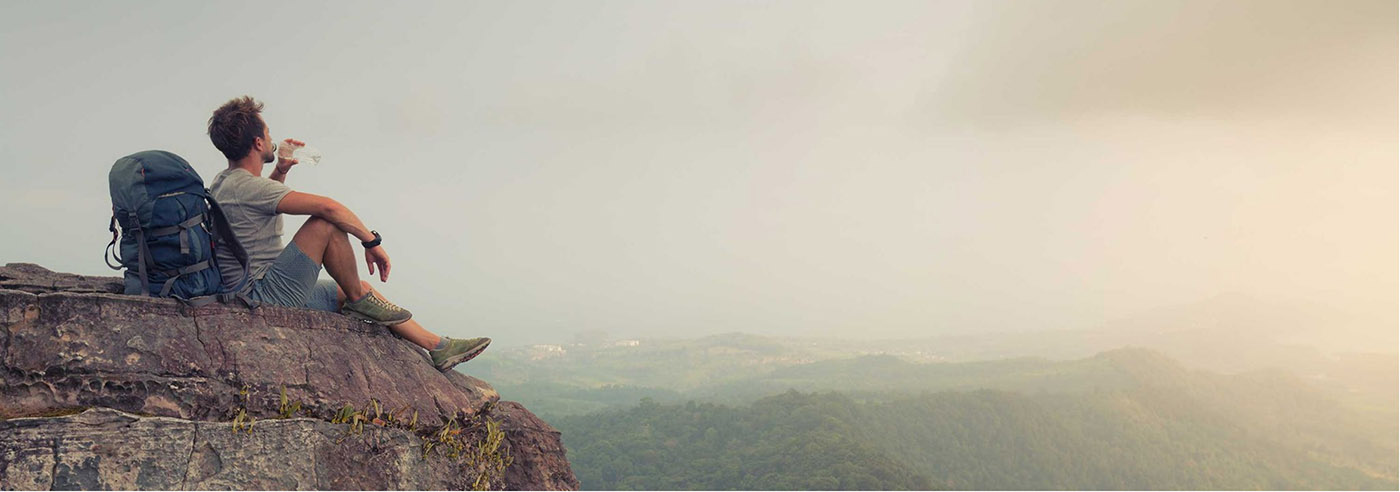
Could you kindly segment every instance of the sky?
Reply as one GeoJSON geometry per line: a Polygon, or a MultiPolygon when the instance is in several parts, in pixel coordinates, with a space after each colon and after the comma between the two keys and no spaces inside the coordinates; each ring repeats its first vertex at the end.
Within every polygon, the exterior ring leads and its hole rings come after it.
{"type": "MultiPolygon", "coordinates": [[[[204,133],[213,109],[245,93],[259,99],[274,138],[300,138],[324,152],[322,164],[293,168],[288,186],[342,201],[383,238],[394,264],[389,282],[375,285],[432,331],[452,337],[490,336],[500,344],[556,343],[581,337],[692,337],[737,331],[782,336],[901,338],[958,333],[1088,328],[1169,306],[1240,296],[1335,314],[1331,331],[1356,346],[1396,345],[1400,238],[1397,216],[1397,8],[1394,1],[1127,1],[707,2],[0,2],[0,201],[9,234],[0,244],[0,263],[29,262],[80,275],[115,275],[99,259],[109,238],[107,172],[116,158],[158,148],[184,155],[207,181],[228,164],[204,133]]],[[[287,217],[286,241],[305,218],[287,217]]]]}

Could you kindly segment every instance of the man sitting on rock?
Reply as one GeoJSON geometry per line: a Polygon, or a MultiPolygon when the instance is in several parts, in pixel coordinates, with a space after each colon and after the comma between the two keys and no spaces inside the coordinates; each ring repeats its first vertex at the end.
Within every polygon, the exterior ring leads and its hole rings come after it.
{"type": "MultiPolygon", "coordinates": [[[[247,276],[249,298],[267,304],[332,311],[387,325],[395,333],[427,350],[435,367],[444,371],[481,353],[491,341],[486,337],[459,340],[436,336],[411,319],[412,313],[390,302],[357,275],[355,256],[347,235],[353,235],[363,243],[370,276],[378,269],[381,282],[386,282],[392,265],[378,233],[369,229],[345,205],[327,197],[294,191],[283,183],[297,160],[280,158],[268,179],[261,176],[265,164],[274,161],[275,155],[269,129],[260,115],[263,105],[246,95],[232,100],[217,109],[208,122],[208,133],[214,145],[228,158],[228,168],[215,176],[210,187],[214,199],[220,204],[236,237],[247,253],[250,271],[244,273],[231,251],[221,246],[215,251],[225,290],[237,289],[247,276]],[[282,238],[283,220],[281,214],[311,215],[284,249],[282,238]],[[333,281],[317,281],[323,264],[333,281]]],[[[282,145],[303,145],[300,141],[286,139],[282,145]]]]}

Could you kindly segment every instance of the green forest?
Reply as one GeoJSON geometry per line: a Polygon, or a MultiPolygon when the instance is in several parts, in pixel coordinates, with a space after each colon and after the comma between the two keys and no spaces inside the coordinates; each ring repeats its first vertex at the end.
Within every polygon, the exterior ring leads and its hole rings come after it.
{"type": "Polygon", "coordinates": [[[751,407],[737,408],[708,404],[661,405],[646,399],[634,409],[563,419],[555,424],[564,434],[571,463],[585,489],[643,490],[728,489],[749,490],[930,489],[929,478],[897,462],[861,435],[850,399],[832,395],[827,397],[792,395],[759,401],[751,407]]]}
{"type": "MultiPolygon", "coordinates": [[[[1025,358],[958,363],[917,363],[891,356],[871,355],[777,365],[745,374],[728,367],[704,385],[703,368],[675,368],[669,385],[666,370],[646,371],[646,367],[715,353],[740,361],[744,350],[717,350],[706,342],[689,353],[673,346],[663,354],[641,352],[639,357],[602,358],[600,365],[572,362],[569,378],[535,378],[498,386],[504,398],[523,402],[561,431],[570,462],[585,490],[694,490],[1143,489],[1397,489],[1396,393],[1325,384],[1280,369],[1223,374],[1191,369],[1151,349],[1119,349],[1076,360],[1025,358]]],[[[754,351],[767,360],[787,349],[764,344],[754,351]]],[[[1385,387],[1369,380],[1365,388],[1385,387]]]]}
{"type": "Polygon", "coordinates": [[[1136,392],[1028,396],[992,390],[930,394],[887,402],[860,402],[839,393],[786,393],[738,407],[693,402],[663,405],[647,400],[632,409],[558,419],[554,424],[563,432],[571,463],[585,490],[731,490],[1116,489],[1396,489],[1394,447],[1370,460],[1353,460],[1347,456],[1364,456],[1394,434],[1376,436],[1378,443],[1367,443],[1364,436],[1274,435],[1211,411],[1177,395],[1158,396],[1136,392]]]}

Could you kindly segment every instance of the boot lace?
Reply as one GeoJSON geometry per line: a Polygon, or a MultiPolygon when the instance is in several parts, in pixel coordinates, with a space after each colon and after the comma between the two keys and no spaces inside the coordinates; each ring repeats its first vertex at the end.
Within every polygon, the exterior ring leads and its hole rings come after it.
{"type": "Polygon", "coordinates": [[[369,301],[373,304],[383,309],[393,312],[403,311],[403,309],[393,303],[382,298],[374,293],[369,296],[369,301]]]}

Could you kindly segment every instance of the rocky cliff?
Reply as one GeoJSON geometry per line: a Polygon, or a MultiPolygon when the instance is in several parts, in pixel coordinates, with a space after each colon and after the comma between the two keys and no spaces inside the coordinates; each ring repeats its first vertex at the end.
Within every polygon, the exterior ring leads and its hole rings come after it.
{"type": "Polygon", "coordinates": [[[297,309],[216,304],[192,309],[172,300],[120,295],[120,279],[55,273],[32,264],[8,264],[0,272],[0,489],[575,489],[579,486],[566,460],[559,433],[518,404],[502,401],[488,383],[458,372],[441,373],[432,368],[421,350],[380,327],[335,314],[297,309]]]}

